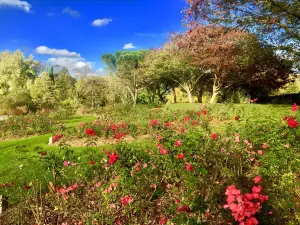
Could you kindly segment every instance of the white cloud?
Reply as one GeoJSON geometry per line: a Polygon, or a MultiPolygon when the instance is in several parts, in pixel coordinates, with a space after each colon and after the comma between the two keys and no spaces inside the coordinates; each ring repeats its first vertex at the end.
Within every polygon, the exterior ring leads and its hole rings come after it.
{"type": "Polygon", "coordinates": [[[32,6],[27,2],[26,1],[16,0],[0,0],[0,7],[2,6],[7,7],[11,7],[18,8],[22,10],[24,10],[24,11],[29,13],[31,9],[32,6]]]}
{"type": "Polygon", "coordinates": [[[76,18],[80,17],[80,13],[78,11],[74,10],[69,7],[66,7],[62,12],[62,13],[67,14],[68,14],[72,17],[76,18]]]}
{"type": "Polygon", "coordinates": [[[89,75],[93,73],[93,64],[94,63],[90,62],[81,61],[85,59],[75,58],[62,57],[58,57],[56,58],[49,58],[47,62],[53,65],[56,65],[64,67],[69,69],[73,75],[78,76],[85,76],[89,75]]]}
{"type": "Polygon", "coordinates": [[[123,49],[134,49],[137,47],[132,44],[134,43],[127,43],[129,44],[125,44],[123,47],[123,49]]]}
{"type": "Polygon", "coordinates": [[[92,25],[97,27],[101,27],[107,25],[111,22],[112,22],[112,19],[108,18],[103,18],[105,19],[97,19],[92,22],[92,25]]]}
{"type": "Polygon", "coordinates": [[[71,57],[80,58],[81,56],[81,55],[75,52],[71,52],[65,49],[52,49],[45,46],[40,46],[36,48],[35,52],[38,54],[49,55],[63,57],[71,57]]]}

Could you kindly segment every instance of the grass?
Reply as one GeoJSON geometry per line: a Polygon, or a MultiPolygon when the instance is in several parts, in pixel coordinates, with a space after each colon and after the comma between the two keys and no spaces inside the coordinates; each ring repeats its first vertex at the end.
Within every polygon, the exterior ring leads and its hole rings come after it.
{"type": "MultiPolygon", "coordinates": [[[[37,165],[33,165],[29,159],[32,157],[36,157],[37,151],[43,149],[43,151],[55,150],[59,147],[48,145],[49,139],[53,134],[45,134],[43,135],[35,136],[21,139],[4,141],[0,141],[0,184],[5,182],[9,182],[16,179],[14,178],[20,173],[26,171],[24,174],[24,181],[29,178],[42,176],[40,174],[33,174],[33,168],[37,165]]],[[[95,120],[94,116],[79,116],[71,119],[63,121],[68,127],[76,126],[81,123],[95,120]]],[[[74,150],[81,150],[84,148],[74,148],[74,150]]]]}

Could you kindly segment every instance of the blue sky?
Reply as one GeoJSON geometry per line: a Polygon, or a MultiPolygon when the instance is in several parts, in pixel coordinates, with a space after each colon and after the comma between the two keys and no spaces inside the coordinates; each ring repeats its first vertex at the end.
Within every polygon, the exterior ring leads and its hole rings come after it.
{"type": "Polygon", "coordinates": [[[8,50],[12,51],[19,49],[23,51],[27,54],[33,54],[35,59],[45,62],[60,64],[69,67],[91,66],[95,70],[103,68],[104,66],[100,58],[103,53],[119,51],[124,48],[131,49],[146,49],[160,46],[167,41],[169,33],[183,31],[182,21],[183,17],[181,11],[186,5],[184,0],[25,0],[0,0],[0,51],[8,50]]]}

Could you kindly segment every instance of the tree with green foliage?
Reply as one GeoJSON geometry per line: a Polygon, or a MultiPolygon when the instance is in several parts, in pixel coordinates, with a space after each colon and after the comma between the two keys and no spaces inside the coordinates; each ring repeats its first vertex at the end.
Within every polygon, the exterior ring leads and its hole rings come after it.
{"type": "Polygon", "coordinates": [[[104,78],[95,76],[89,76],[81,79],[77,81],[76,85],[75,83],[76,93],[77,99],[78,99],[80,103],[87,107],[94,109],[99,107],[104,106],[107,101],[106,94],[106,82],[104,78]]]}
{"type": "Polygon", "coordinates": [[[76,79],[72,77],[69,73],[68,69],[65,68],[55,73],[54,80],[54,95],[57,102],[63,102],[69,99],[69,100],[74,98],[74,94],[75,88],[76,79]]]}
{"type": "Polygon", "coordinates": [[[0,95],[4,95],[9,93],[9,91],[17,89],[26,89],[27,82],[36,78],[38,69],[40,65],[39,62],[33,60],[31,55],[27,58],[24,57],[24,53],[20,51],[16,51],[12,53],[8,51],[0,52],[0,95]]]}
{"type": "Polygon", "coordinates": [[[172,42],[169,43],[163,47],[163,48],[151,51],[146,57],[143,64],[143,72],[149,83],[153,82],[151,86],[156,85],[156,91],[161,100],[163,94],[170,90],[178,86],[187,94],[189,102],[191,103],[193,102],[192,93],[194,90],[199,79],[203,76],[203,72],[199,69],[195,67],[190,65],[178,47],[172,42]]]}
{"type": "Polygon", "coordinates": [[[30,86],[30,94],[35,105],[40,109],[46,109],[44,108],[50,109],[54,107],[56,103],[54,95],[54,84],[51,78],[47,72],[42,72],[39,76],[39,77],[35,79],[34,83],[30,86]]]}
{"type": "Polygon", "coordinates": [[[102,57],[103,62],[105,63],[110,71],[116,74],[116,76],[118,79],[127,90],[130,94],[132,99],[133,104],[136,105],[138,97],[138,93],[139,89],[144,88],[143,84],[144,77],[143,79],[143,74],[139,72],[142,62],[148,51],[144,50],[140,50],[138,51],[125,51],[117,52],[114,54],[104,54],[102,57]]]}

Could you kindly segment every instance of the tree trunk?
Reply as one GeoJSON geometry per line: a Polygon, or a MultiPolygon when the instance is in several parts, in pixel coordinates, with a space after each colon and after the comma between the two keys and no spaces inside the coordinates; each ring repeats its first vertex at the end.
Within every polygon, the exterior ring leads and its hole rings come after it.
{"type": "Polygon", "coordinates": [[[135,88],[134,99],[133,98],[134,102],[134,107],[136,105],[138,96],[138,90],[139,89],[135,88]]]}
{"type": "Polygon", "coordinates": [[[197,92],[198,103],[202,103],[203,89],[203,84],[197,92]]]}
{"type": "Polygon", "coordinates": [[[173,95],[174,99],[174,103],[177,103],[177,98],[175,88],[172,88],[173,95]]]}
{"type": "Polygon", "coordinates": [[[210,101],[211,104],[215,103],[215,100],[216,98],[220,92],[220,87],[216,84],[217,82],[215,79],[213,86],[213,93],[211,98],[210,101]]]}
{"type": "Polygon", "coordinates": [[[193,103],[193,100],[190,88],[188,85],[184,85],[184,88],[187,94],[189,103],[193,103]]]}
{"type": "Polygon", "coordinates": [[[2,213],[3,212],[8,208],[8,197],[1,195],[0,196],[0,216],[2,213]]]}

